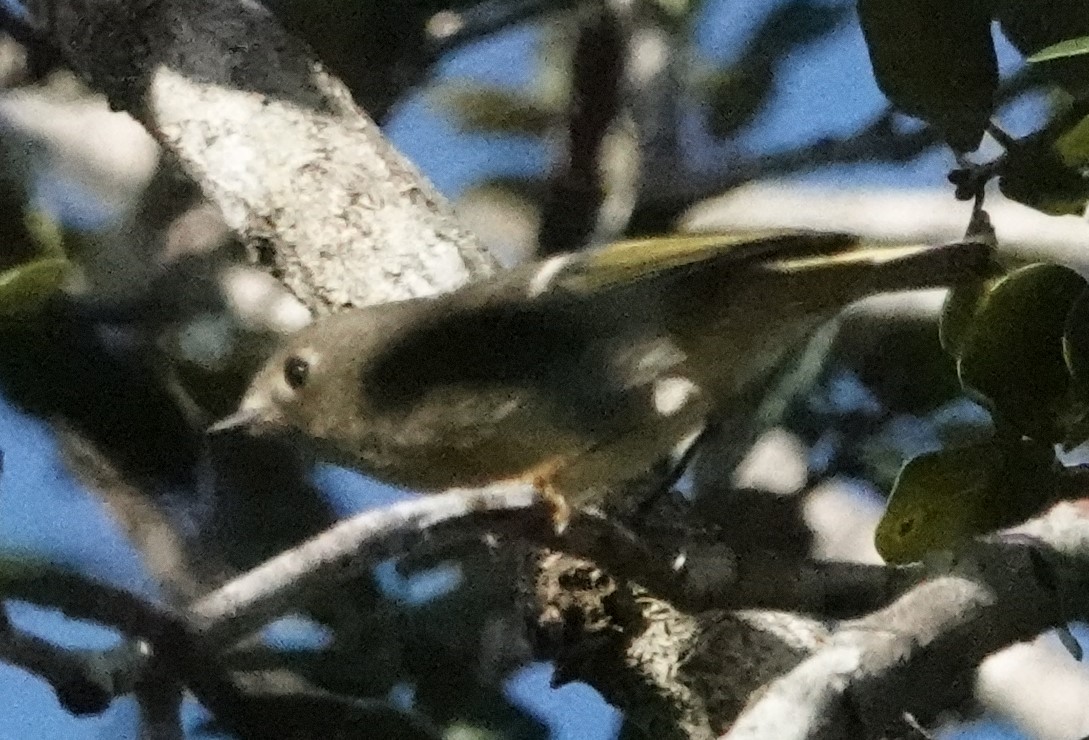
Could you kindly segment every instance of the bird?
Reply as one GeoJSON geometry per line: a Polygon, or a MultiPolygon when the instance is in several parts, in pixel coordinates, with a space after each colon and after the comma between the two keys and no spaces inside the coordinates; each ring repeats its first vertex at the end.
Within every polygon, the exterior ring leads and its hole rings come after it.
{"type": "Polygon", "coordinates": [[[422,492],[475,487],[506,481],[531,482],[548,505],[558,533],[566,527],[574,507],[615,495],[668,460],[680,465],[715,418],[738,418],[731,406],[767,381],[814,331],[849,304],[872,294],[951,285],[982,273],[992,263],[992,248],[978,241],[902,247],[868,245],[849,234],[801,231],[740,234],[693,234],[630,240],[516,267],[444,294],[341,310],[319,318],[286,339],[255,374],[237,409],[207,431],[291,435],[323,460],[357,470],[385,482],[422,492]]]}

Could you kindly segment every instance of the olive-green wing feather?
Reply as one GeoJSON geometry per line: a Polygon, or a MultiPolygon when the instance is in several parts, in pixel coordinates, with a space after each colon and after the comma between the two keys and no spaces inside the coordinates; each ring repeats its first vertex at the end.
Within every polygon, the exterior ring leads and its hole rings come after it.
{"type": "Polygon", "coordinates": [[[858,239],[851,235],[830,232],[777,230],[773,231],[734,233],[684,234],[620,241],[581,255],[567,266],[557,278],[553,287],[576,293],[591,293],[616,287],[625,287],[672,272],[682,271],[710,261],[743,264],[761,260],[789,260],[834,255],[858,246],[858,239]]]}

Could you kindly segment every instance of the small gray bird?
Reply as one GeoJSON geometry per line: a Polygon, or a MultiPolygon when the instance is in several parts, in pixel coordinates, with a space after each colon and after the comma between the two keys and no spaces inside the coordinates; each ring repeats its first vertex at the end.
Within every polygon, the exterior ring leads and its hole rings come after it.
{"type": "Polygon", "coordinates": [[[594,251],[565,255],[511,270],[444,295],[346,310],[321,319],[290,337],[256,375],[237,412],[211,427],[210,432],[242,428],[254,433],[299,432],[322,458],[421,492],[475,486],[511,479],[532,481],[553,508],[558,529],[563,529],[573,504],[614,491],[644,476],[665,459],[680,457],[717,413],[732,417],[730,405],[766,382],[813,331],[849,303],[876,293],[950,285],[983,273],[991,263],[991,249],[972,241],[941,246],[872,247],[845,235],[809,231],[752,236],[694,235],[622,242],[594,251]]]}

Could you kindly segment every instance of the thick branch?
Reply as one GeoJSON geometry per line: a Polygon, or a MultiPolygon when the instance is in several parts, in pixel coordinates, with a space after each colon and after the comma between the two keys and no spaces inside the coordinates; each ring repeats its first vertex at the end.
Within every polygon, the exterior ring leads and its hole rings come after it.
{"type": "Polygon", "coordinates": [[[414,167],[386,141],[375,124],[352,101],[346,88],[329,74],[256,3],[178,0],[150,3],[79,0],[58,3],[42,1],[27,3],[36,29],[62,51],[69,64],[109,97],[112,105],[132,113],[168,148],[211,197],[260,263],[269,267],[313,311],[323,314],[349,304],[365,304],[443,291],[493,269],[493,261],[472,235],[460,228],[448,204],[414,167]]]}

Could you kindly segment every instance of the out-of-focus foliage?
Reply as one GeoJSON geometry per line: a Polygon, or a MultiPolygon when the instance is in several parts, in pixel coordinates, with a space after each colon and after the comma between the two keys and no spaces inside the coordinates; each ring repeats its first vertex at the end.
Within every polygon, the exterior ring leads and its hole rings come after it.
{"type": "Polygon", "coordinates": [[[1089,7],[1081,0],[1043,0],[1024,2],[1016,0],[974,0],[952,4],[937,0],[858,0],[858,10],[876,80],[884,93],[899,110],[919,118],[936,128],[954,150],[965,152],[977,149],[994,113],[998,77],[991,23],[995,20],[1014,47],[1033,62],[1031,71],[1040,80],[1057,85],[1061,93],[1055,97],[1056,121],[1038,134],[1014,142],[997,133],[1007,150],[1004,160],[994,168],[1005,196],[1052,215],[1082,213],[1089,198],[1086,182],[1086,128],[1081,115],[1068,116],[1068,108],[1078,112],[1089,89],[1089,58],[1078,52],[1077,38],[1089,33],[1089,7]]]}
{"type": "MultiPolygon", "coordinates": [[[[504,175],[475,185],[464,194],[459,204],[464,212],[494,214],[496,203],[517,203],[518,219],[496,247],[504,253],[513,246],[514,260],[524,259],[541,247],[546,253],[553,234],[539,232],[558,228],[557,221],[540,218],[547,204],[571,214],[586,200],[578,191],[590,183],[566,181],[564,169],[572,164],[564,137],[601,138],[601,151],[596,165],[601,204],[597,210],[597,227],[577,229],[600,241],[622,236],[625,226],[632,231],[648,230],[661,233],[682,212],[684,201],[664,195],[666,216],[656,214],[656,185],[686,179],[687,135],[681,123],[695,113],[706,145],[731,141],[748,132],[777,99],[779,78],[792,59],[831,37],[850,20],[849,4],[790,0],[769,6],[745,44],[725,58],[715,58],[694,43],[701,3],[636,2],[622,24],[626,34],[626,49],[617,74],[624,75],[619,113],[607,130],[572,132],[569,127],[579,112],[570,103],[579,78],[596,74],[571,60],[584,20],[592,15],[593,3],[583,4],[583,12],[546,16],[536,54],[536,75],[526,89],[510,90],[459,78],[445,80],[432,87],[429,97],[463,132],[481,135],[530,137],[544,141],[557,151],[553,170],[537,176],[514,179],[504,175]]],[[[483,217],[481,230],[488,231],[492,221],[483,217]]]]}
{"type": "Polygon", "coordinates": [[[1020,141],[1008,150],[1002,164],[999,185],[1003,195],[1051,215],[1080,215],[1089,201],[1089,177],[1085,176],[1089,168],[1089,117],[1078,119],[1068,127],[1062,126],[1051,127],[1020,141]]]}
{"type": "Polygon", "coordinates": [[[990,118],[998,82],[997,60],[990,28],[991,16],[984,0],[968,0],[952,3],[941,0],[858,0],[858,12],[869,51],[876,81],[888,98],[902,111],[922,119],[937,128],[951,147],[959,152],[977,149],[990,118]]]}
{"type": "MultiPolygon", "coordinates": [[[[1029,57],[1055,44],[1074,38],[1089,35],[1089,9],[1083,0],[988,0],[994,4],[994,15],[1004,34],[1021,53],[1029,57]]],[[[1040,60],[1035,66],[1037,71],[1047,79],[1058,84],[1073,96],[1082,97],[1089,92],[1089,59],[1070,56],[1040,60]]]]}
{"type": "MultiPolygon", "coordinates": [[[[858,9],[876,79],[883,92],[902,111],[923,119],[938,129],[949,144],[958,151],[971,151],[978,146],[991,116],[998,77],[991,22],[996,19],[1008,39],[1024,56],[1031,56],[1050,46],[1089,32],[1089,13],[1082,0],[1046,0],[1022,2],[1018,0],[972,0],[952,4],[937,0],[858,0],[858,9]]],[[[1089,88],[1089,61],[1067,53],[1041,55],[1035,69],[1044,78],[1060,85],[1070,94],[1080,98],[1089,88]]]]}
{"type": "Polygon", "coordinates": [[[723,66],[712,66],[705,60],[695,71],[696,91],[706,96],[706,111],[709,130],[715,137],[726,139],[736,135],[748,126],[767,108],[775,92],[775,85],[782,67],[793,53],[800,52],[810,45],[826,38],[847,21],[849,8],[841,5],[812,6],[804,2],[787,2],[769,13],[733,62],[723,66]]]}

